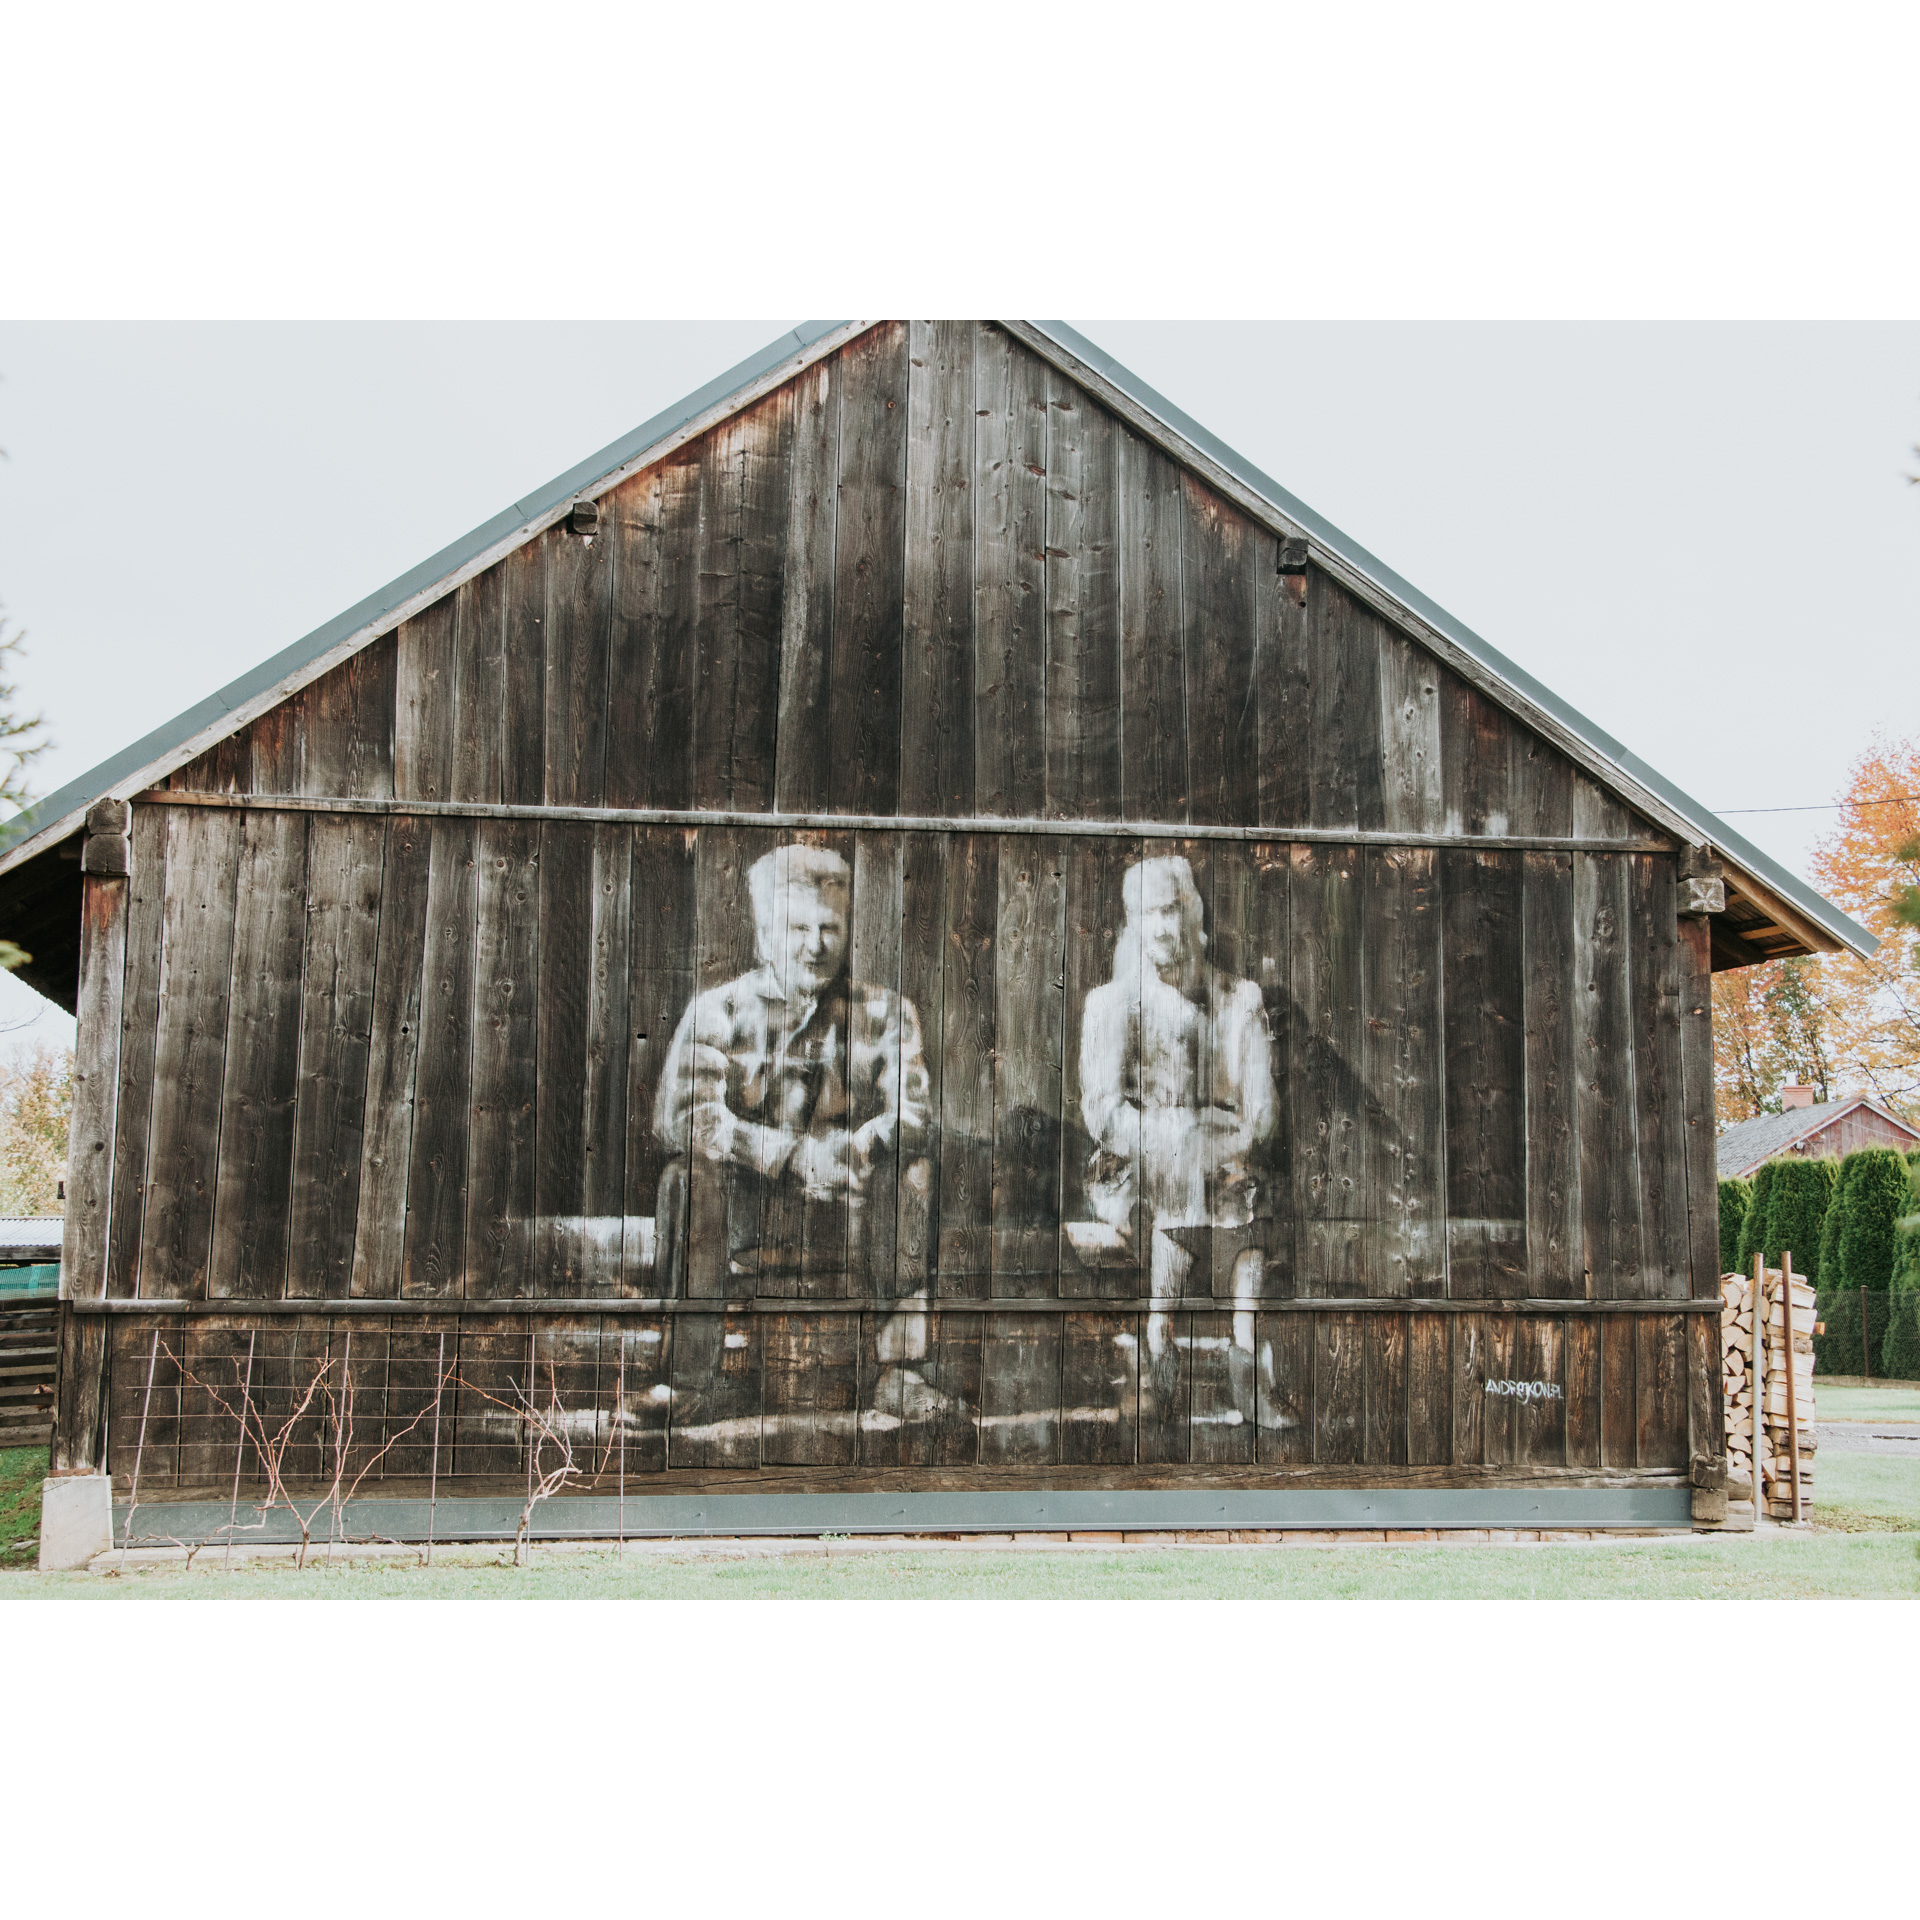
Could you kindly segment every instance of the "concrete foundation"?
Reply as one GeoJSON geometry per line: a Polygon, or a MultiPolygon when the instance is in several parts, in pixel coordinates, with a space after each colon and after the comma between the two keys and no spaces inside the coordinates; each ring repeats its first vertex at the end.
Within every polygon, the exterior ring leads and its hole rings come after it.
{"type": "Polygon", "coordinates": [[[113,1547],[113,1510],[110,1478],[102,1474],[75,1475],[46,1478],[43,1489],[38,1567],[43,1571],[84,1569],[92,1559],[113,1547]]]}

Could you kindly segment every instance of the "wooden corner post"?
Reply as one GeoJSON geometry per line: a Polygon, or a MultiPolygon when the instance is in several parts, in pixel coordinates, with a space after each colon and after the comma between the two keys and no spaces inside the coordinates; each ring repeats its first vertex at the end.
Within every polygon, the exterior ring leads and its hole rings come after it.
{"type": "Polygon", "coordinates": [[[129,804],[101,802],[89,816],[83,859],[82,917],[71,1125],[61,1272],[61,1337],[51,1461],[55,1473],[100,1471],[105,1465],[103,1427],[106,1317],[76,1314],[71,1303],[104,1298],[117,1109],[127,935],[129,804]]]}

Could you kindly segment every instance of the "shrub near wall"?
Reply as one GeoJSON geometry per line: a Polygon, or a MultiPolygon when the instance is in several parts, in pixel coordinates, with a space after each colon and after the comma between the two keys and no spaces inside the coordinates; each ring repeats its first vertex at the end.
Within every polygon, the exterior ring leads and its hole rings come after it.
{"type": "Polygon", "coordinates": [[[1796,1274],[1818,1284],[1820,1277],[1820,1255],[1823,1227],[1839,1181],[1839,1163],[1832,1158],[1783,1158],[1774,1164],[1762,1245],[1768,1267],[1780,1266],[1782,1253],[1791,1251],[1796,1274]]]}
{"type": "Polygon", "coordinates": [[[1908,1216],[1896,1229],[1896,1254],[1889,1301],[1889,1318],[1879,1357],[1882,1377],[1897,1379],[1920,1379],[1920,1216],[1908,1216]]]}
{"type": "Polygon", "coordinates": [[[1903,1156],[1890,1148],[1866,1148],[1848,1156],[1843,1164],[1839,1225],[1833,1237],[1839,1265],[1831,1277],[1838,1285],[1883,1289],[1889,1286],[1893,1270],[1898,1222],[1915,1209],[1912,1174],[1903,1156]]]}
{"type": "Polygon", "coordinates": [[[1817,1375],[1858,1376],[1870,1371],[1877,1377],[1883,1372],[1882,1350],[1888,1329],[1890,1295],[1885,1292],[1867,1292],[1868,1348],[1873,1357],[1871,1370],[1866,1367],[1861,1334],[1861,1293],[1855,1289],[1837,1288],[1820,1292],[1817,1318],[1827,1331],[1813,1336],[1817,1375]]]}
{"type": "Polygon", "coordinates": [[[1744,1275],[1750,1275],[1754,1258],[1761,1250],[1772,1183],[1779,1161],[1768,1160],[1757,1169],[1752,1179],[1749,1209],[1740,1234],[1736,1269],[1744,1275]]]}
{"type": "Polygon", "coordinates": [[[1744,1179],[1730,1178],[1719,1180],[1720,1260],[1722,1273],[1741,1270],[1740,1237],[1750,1210],[1753,1190],[1751,1183],[1744,1179]]]}

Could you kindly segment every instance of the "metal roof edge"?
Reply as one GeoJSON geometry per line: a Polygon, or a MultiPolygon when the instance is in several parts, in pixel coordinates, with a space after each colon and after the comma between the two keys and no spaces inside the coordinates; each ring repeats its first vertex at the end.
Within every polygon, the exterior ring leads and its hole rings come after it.
{"type": "Polygon", "coordinates": [[[1089,365],[1310,534],[1369,576],[1379,587],[1446,636],[1535,707],[1541,709],[1619,770],[1625,781],[1646,791],[1699,828],[1701,838],[1863,958],[1877,951],[1879,939],[1758,848],[1557,694],[1166,398],[1080,332],[1061,320],[1037,320],[1028,322],[1089,365]]]}
{"type": "Polygon", "coordinates": [[[86,808],[193,736],[451,574],[477,556],[670,435],[692,419],[753,382],[788,355],[803,350],[845,322],[809,321],[783,334],[751,356],[513,504],[316,629],[282,649],[65,785],[0,824],[0,861],[26,841],[70,819],[76,827],[86,808]]]}

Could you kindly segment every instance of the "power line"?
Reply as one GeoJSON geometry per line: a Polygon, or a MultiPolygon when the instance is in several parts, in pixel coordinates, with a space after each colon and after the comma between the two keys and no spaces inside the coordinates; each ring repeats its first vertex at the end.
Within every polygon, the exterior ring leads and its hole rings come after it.
{"type": "Polygon", "coordinates": [[[1905,803],[1920,800],[1920,793],[1875,799],[1799,806],[1740,809],[1715,809],[1723,816],[1790,813],[1813,811],[1840,810],[1905,803]]]}

